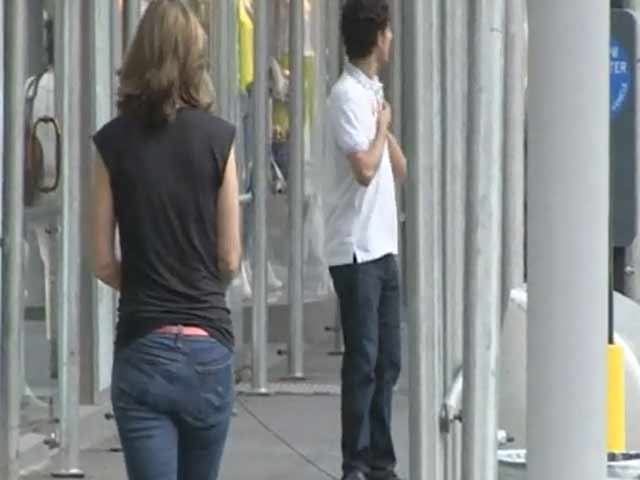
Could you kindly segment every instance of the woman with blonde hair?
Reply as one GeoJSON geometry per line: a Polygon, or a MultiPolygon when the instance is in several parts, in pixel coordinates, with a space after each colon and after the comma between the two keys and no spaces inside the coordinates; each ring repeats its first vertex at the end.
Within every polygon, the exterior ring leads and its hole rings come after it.
{"type": "Polygon", "coordinates": [[[233,337],[229,311],[225,299],[226,290],[241,258],[238,184],[233,147],[235,127],[210,113],[214,96],[206,68],[205,35],[195,15],[179,0],[154,0],[149,4],[121,69],[118,97],[119,114],[93,137],[98,153],[95,178],[94,255],[96,277],[121,292],[112,381],[112,402],[130,480],[216,480],[234,400],[232,363],[233,337]],[[119,230],[121,261],[115,253],[116,225],[119,230]]]}

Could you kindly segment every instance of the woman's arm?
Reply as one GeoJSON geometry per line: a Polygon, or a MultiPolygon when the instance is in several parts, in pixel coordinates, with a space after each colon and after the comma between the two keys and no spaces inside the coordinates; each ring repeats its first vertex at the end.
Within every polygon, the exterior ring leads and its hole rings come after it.
{"type": "Polygon", "coordinates": [[[240,218],[239,187],[235,154],[236,149],[232,148],[224,174],[222,185],[218,193],[217,218],[216,217],[218,269],[222,274],[230,278],[238,271],[241,259],[242,251],[240,232],[240,218]]]}
{"type": "Polygon", "coordinates": [[[109,173],[102,158],[98,154],[98,159],[95,171],[94,184],[93,233],[93,267],[95,276],[104,283],[116,290],[121,290],[121,265],[116,256],[115,247],[115,234],[116,224],[112,191],[109,173]]]}

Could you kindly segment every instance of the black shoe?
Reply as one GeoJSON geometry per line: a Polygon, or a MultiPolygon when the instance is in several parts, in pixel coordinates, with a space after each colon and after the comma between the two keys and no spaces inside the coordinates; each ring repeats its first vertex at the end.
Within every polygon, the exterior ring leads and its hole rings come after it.
{"type": "Polygon", "coordinates": [[[342,480],[367,480],[366,476],[361,472],[357,471],[354,471],[348,474],[347,474],[342,477],[342,480]]]}

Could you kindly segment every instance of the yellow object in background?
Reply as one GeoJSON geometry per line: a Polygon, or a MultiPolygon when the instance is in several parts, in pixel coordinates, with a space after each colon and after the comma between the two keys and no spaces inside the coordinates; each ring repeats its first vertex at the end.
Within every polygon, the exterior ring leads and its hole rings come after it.
{"type": "Polygon", "coordinates": [[[624,351],[622,347],[618,345],[608,345],[608,437],[607,442],[608,452],[617,453],[622,453],[626,451],[626,431],[625,380],[624,351]]]}
{"type": "Polygon", "coordinates": [[[239,81],[241,90],[246,91],[247,87],[254,81],[254,26],[253,21],[246,9],[244,0],[238,0],[238,37],[239,42],[238,46],[239,68],[239,81]]]}
{"type": "MultiPolygon", "coordinates": [[[[316,67],[316,56],[312,53],[306,53],[304,57],[303,69],[304,85],[304,127],[308,126],[315,113],[314,108],[315,89],[316,67]]],[[[288,138],[290,128],[289,111],[289,106],[288,102],[278,100],[274,100],[272,117],[273,121],[274,129],[284,133],[284,136],[288,138]]],[[[279,59],[280,66],[285,69],[289,69],[289,57],[286,55],[279,59]]]]}

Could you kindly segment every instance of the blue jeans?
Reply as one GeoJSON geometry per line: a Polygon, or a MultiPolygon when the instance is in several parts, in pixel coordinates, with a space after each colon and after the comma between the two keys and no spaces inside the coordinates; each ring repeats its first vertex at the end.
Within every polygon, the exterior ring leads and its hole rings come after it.
{"type": "Polygon", "coordinates": [[[385,478],[395,469],[396,457],[391,432],[392,394],[400,373],[401,365],[399,274],[395,256],[389,255],[371,262],[350,264],[329,268],[339,301],[345,348],[341,375],[342,379],[342,395],[341,404],[343,471],[346,475],[356,470],[375,478],[385,478]]]}
{"type": "Polygon", "coordinates": [[[117,351],[115,355],[112,382],[112,401],[128,474],[129,480],[216,480],[231,418],[234,396],[233,381],[232,352],[213,338],[152,333],[117,351]]]}

